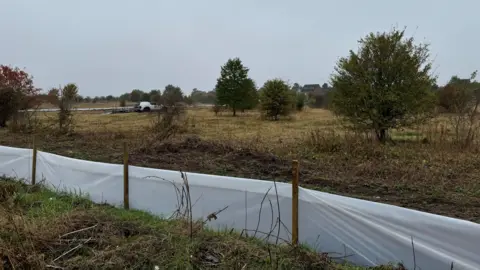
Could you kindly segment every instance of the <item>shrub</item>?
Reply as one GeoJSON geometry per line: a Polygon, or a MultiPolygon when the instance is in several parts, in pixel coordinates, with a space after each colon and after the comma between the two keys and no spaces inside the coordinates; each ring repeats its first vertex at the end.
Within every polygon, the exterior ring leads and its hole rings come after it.
{"type": "Polygon", "coordinates": [[[287,83],[280,79],[268,80],[260,90],[260,109],[263,114],[268,118],[272,120],[279,120],[279,116],[286,116],[290,114],[295,103],[295,100],[290,87],[287,83]]]}
{"type": "Polygon", "coordinates": [[[59,107],[58,117],[57,120],[60,133],[65,134],[73,133],[74,129],[74,123],[72,109],[74,103],[78,95],[78,88],[76,84],[71,83],[64,86],[65,87],[53,88],[48,92],[48,98],[51,103],[59,107]]]}
{"type": "Polygon", "coordinates": [[[440,105],[444,107],[449,112],[453,114],[450,118],[452,125],[455,131],[455,139],[457,143],[461,143],[465,147],[469,146],[476,136],[478,128],[477,111],[480,104],[480,87],[478,82],[474,81],[478,71],[474,71],[469,79],[461,80],[457,77],[455,75],[450,81],[440,92],[439,96],[440,105]]]}
{"type": "Polygon", "coordinates": [[[153,134],[153,138],[156,142],[163,141],[175,136],[177,134],[186,132],[188,129],[188,119],[186,116],[186,110],[183,105],[177,104],[177,105],[166,107],[168,106],[164,106],[161,111],[160,109],[156,114],[153,119],[149,131],[153,134]]]}
{"type": "Polygon", "coordinates": [[[296,92],[298,93],[295,93],[296,97],[296,109],[297,111],[301,111],[303,110],[305,106],[307,101],[307,97],[306,94],[300,92],[296,92]]]}
{"type": "Polygon", "coordinates": [[[162,96],[162,100],[165,106],[172,106],[176,104],[184,101],[184,96],[182,91],[180,87],[174,86],[170,84],[166,86],[162,96]]]}
{"type": "Polygon", "coordinates": [[[415,45],[413,38],[404,39],[404,31],[394,30],[389,33],[372,33],[359,41],[360,47],[357,53],[350,51],[349,56],[340,59],[335,69],[336,73],[332,77],[333,89],[332,108],[335,113],[342,116],[352,124],[358,130],[374,130],[378,140],[382,142],[386,141],[390,129],[413,125],[429,118],[435,106],[435,95],[431,89],[436,79],[430,75],[431,65],[429,58],[428,45],[415,45]]]}

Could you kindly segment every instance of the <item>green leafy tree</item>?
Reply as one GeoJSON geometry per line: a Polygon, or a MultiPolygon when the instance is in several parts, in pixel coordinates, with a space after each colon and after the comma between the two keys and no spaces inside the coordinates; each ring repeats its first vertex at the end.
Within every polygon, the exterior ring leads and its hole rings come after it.
{"type": "Polygon", "coordinates": [[[169,85],[166,86],[162,96],[163,101],[164,105],[168,106],[172,106],[179,102],[183,102],[184,97],[183,93],[180,87],[169,84],[169,85]]]}
{"type": "Polygon", "coordinates": [[[77,100],[78,94],[78,86],[73,83],[69,83],[63,87],[55,88],[50,89],[47,95],[49,102],[55,105],[59,108],[58,117],[59,132],[66,133],[73,132],[73,117],[72,110],[74,102],[77,100]]]}
{"type": "Polygon", "coordinates": [[[142,97],[141,100],[144,101],[150,101],[151,97],[149,93],[144,93],[146,92],[142,93],[142,97]]]}
{"type": "Polygon", "coordinates": [[[252,79],[248,78],[248,79],[244,81],[244,86],[243,86],[246,93],[245,97],[242,101],[240,105],[240,109],[243,111],[244,110],[250,110],[255,108],[258,104],[258,98],[259,98],[257,89],[256,84],[252,79]]]}
{"type": "MultiPolygon", "coordinates": [[[[439,105],[443,108],[448,112],[453,113],[462,113],[470,109],[472,102],[475,98],[474,92],[475,88],[474,82],[471,82],[471,79],[461,79],[457,76],[453,76],[450,80],[438,93],[439,101],[439,105]]],[[[470,77],[473,78],[476,76],[476,72],[470,77]]]]}
{"type": "Polygon", "coordinates": [[[78,98],[78,87],[77,85],[73,83],[69,83],[63,87],[55,88],[50,89],[47,95],[47,98],[50,103],[54,105],[59,107],[60,109],[71,110],[71,109],[78,98]]]}
{"type": "Polygon", "coordinates": [[[149,92],[150,96],[157,95],[161,95],[161,90],[155,89],[153,89],[149,92]]]}
{"type": "Polygon", "coordinates": [[[191,105],[193,104],[193,100],[191,96],[191,95],[187,96],[184,96],[183,101],[184,99],[184,101],[187,105],[191,105]]]}
{"type": "Polygon", "coordinates": [[[120,94],[119,100],[123,100],[128,101],[130,100],[131,102],[130,97],[130,93],[125,93],[121,95],[120,94]]]}
{"type": "Polygon", "coordinates": [[[477,113],[480,102],[480,83],[474,80],[477,75],[477,71],[474,71],[469,79],[461,79],[457,76],[453,76],[447,85],[438,91],[439,97],[439,105],[453,114],[449,116],[452,126],[455,131],[455,138],[456,142],[462,143],[464,147],[468,147],[476,136],[476,131],[478,128],[477,113]]]}
{"type": "Polygon", "coordinates": [[[238,58],[234,58],[228,60],[221,68],[221,72],[220,76],[217,80],[217,83],[215,88],[217,105],[228,105],[232,111],[234,116],[236,116],[236,112],[247,104],[246,100],[250,100],[252,92],[251,91],[251,80],[249,80],[248,75],[249,69],[243,65],[242,61],[238,58]]]}
{"type": "Polygon", "coordinates": [[[295,106],[295,97],[292,93],[290,86],[284,81],[280,79],[273,79],[266,82],[260,90],[260,96],[259,94],[260,104],[260,109],[264,115],[268,118],[272,120],[278,120],[280,116],[286,116],[290,114],[295,106]]]}
{"type": "Polygon", "coordinates": [[[192,100],[193,103],[210,104],[215,104],[216,95],[215,91],[210,91],[208,92],[199,90],[195,88],[194,88],[190,96],[192,100]]]}
{"type": "Polygon", "coordinates": [[[295,106],[297,111],[302,111],[304,108],[307,102],[307,95],[304,93],[298,92],[294,92],[295,96],[295,106]]]}
{"type": "Polygon", "coordinates": [[[430,73],[432,64],[429,60],[429,50],[428,45],[416,45],[413,38],[405,38],[404,31],[394,29],[390,32],[378,33],[371,33],[359,41],[360,45],[358,52],[351,51],[348,57],[341,58],[338,62],[331,80],[333,85],[332,108],[335,113],[342,116],[352,124],[354,128],[374,131],[378,140],[382,142],[386,141],[389,129],[409,126],[431,117],[430,113],[435,105],[435,96],[431,88],[436,79],[430,73]]]}
{"type": "Polygon", "coordinates": [[[61,92],[61,96],[63,100],[65,103],[69,103],[69,106],[71,106],[71,104],[75,102],[78,96],[78,87],[77,85],[73,83],[66,84],[63,88],[61,92]]]}
{"type": "Polygon", "coordinates": [[[155,103],[160,104],[162,103],[162,98],[161,91],[159,90],[153,89],[155,90],[151,90],[149,94],[150,94],[150,101],[155,103]]]}
{"type": "Polygon", "coordinates": [[[192,101],[192,103],[205,103],[203,102],[205,95],[206,97],[206,92],[198,90],[199,89],[195,88],[192,90],[192,94],[191,92],[190,97],[192,101]]]}
{"type": "Polygon", "coordinates": [[[134,89],[130,94],[130,100],[133,102],[140,102],[142,97],[143,91],[142,91],[138,89],[134,89]]]}

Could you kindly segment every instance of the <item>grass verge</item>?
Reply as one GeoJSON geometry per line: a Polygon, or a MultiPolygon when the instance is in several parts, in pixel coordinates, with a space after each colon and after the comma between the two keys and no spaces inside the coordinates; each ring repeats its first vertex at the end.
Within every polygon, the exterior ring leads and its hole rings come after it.
{"type": "MultiPolygon", "coordinates": [[[[364,269],[358,267],[333,263],[326,255],[314,252],[305,247],[295,249],[286,245],[272,245],[228,231],[215,232],[197,225],[194,234],[189,233],[190,224],[181,219],[165,220],[140,211],[124,210],[105,205],[94,204],[85,197],[70,194],[56,193],[39,185],[31,186],[16,180],[2,177],[0,183],[0,269],[211,269],[364,269]]],[[[386,266],[374,269],[394,269],[386,266]]]]}

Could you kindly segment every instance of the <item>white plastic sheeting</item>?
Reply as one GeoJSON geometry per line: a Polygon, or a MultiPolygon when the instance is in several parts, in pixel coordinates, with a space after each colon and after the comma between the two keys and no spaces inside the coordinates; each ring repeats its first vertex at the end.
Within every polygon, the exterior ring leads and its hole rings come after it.
{"type": "MultiPolygon", "coordinates": [[[[406,267],[413,269],[414,261],[412,239],[414,244],[416,267],[423,270],[450,269],[452,261],[455,269],[480,269],[480,224],[426,213],[394,206],[356,199],[300,188],[299,195],[299,237],[301,242],[308,244],[322,252],[329,252],[333,256],[347,256],[347,260],[359,265],[375,265],[401,261],[406,267]]],[[[245,231],[260,238],[270,234],[270,241],[281,239],[289,240],[291,225],[291,184],[278,183],[275,190],[274,182],[221,176],[187,173],[190,189],[194,219],[205,218],[210,214],[226,209],[217,215],[218,219],[208,222],[210,226],[220,229],[232,228],[245,231]]],[[[80,191],[89,195],[94,202],[104,202],[119,206],[123,203],[123,165],[110,164],[74,159],[38,151],[37,160],[37,179],[45,179],[47,184],[55,188],[80,191]]],[[[129,172],[130,186],[130,206],[136,209],[148,211],[154,214],[165,216],[171,215],[179,206],[179,197],[173,183],[180,187],[183,181],[179,172],[130,166],[129,172]]],[[[31,178],[32,150],[6,147],[0,147],[0,174],[27,179],[31,178]]]]}

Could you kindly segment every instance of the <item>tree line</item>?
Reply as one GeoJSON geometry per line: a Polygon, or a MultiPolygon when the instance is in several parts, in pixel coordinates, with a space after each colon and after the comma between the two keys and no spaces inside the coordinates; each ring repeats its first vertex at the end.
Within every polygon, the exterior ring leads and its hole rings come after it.
{"type": "MultiPolygon", "coordinates": [[[[119,96],[107,95],[109,96],[98,96],[94,97],[84,96],[77,94],[73,100],[77,103],[86,103],[109,102],[119,102],[121,106],[125,106],[126,102],[133,102],[135,103],[145,101],[153,102],[159,104],[172,104],[176,102],[184,102],[188,104],[200,103],[207,104],[215,104],[215,91],[202,91],[195,88],[193,89],[191,94],[187,95],[184,93],[180,87],[169,84],[163,90],[159,89],[153,89],[149,91],[145,91],[138,89],[134,89],[130,92],[125,93],[119,96]]],[[[39,94],[39,96],[44,96],[48,101],[48,93],[46,94],[39,94]]]]}

